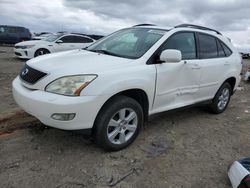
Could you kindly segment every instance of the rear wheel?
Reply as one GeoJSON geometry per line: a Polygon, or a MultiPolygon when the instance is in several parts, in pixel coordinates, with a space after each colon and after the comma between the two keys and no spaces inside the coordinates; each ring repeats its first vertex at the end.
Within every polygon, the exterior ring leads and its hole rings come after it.
{"type": "Polygon", "coordinates": [[[226,83],[223,84],[216,94],[213,100],[211,105],[210,106],[211,112],[217,114],[224,112],[228,105],[229,104],[232,93],[232,88],[230,84],[226,82],[226,83]]]}
{"type": "Polygon", "coordinates": [[[49,54],[50,53],[49,50],[45,49],[39,49],[35,52],[34,57],[35,57],[46,54],[49,54]]]}
{"type": "Polygon", "coordinates": [[[116,151],[122,149],[126,147],[134,141],[138,134],[143,123],[143,111],[139,103],[133,99],[125,96],[117,96],[110,101],[106,104],[98,115],[95,123],[94,130],[94,134],[96,143],[101,147],[106,150],[111,151],[116,151]]]}

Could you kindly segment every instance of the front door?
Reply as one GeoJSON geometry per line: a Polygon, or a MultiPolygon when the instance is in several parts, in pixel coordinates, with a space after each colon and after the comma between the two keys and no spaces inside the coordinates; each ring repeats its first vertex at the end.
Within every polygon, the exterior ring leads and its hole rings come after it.
{"type": "Polygon", "coordinates": [[[201,74],[201,67],[197,58],[196,49],[195,34],[192,32],[180,32],[175,34],[168,38],[166,42],[163,46],[158,53],[158,56],[163,50],[170,49],[176,49],[182,51],[182,61],[178,63],[168,63],[156,64],[157,75],[156,86],[155,99],[153,109],[154,112],[159,112],[176,108],[192,104],[196,101],[198,96],[199,90],[199,85],[201,74]]]}
{"type": "Polygon", "coordinates": [[[64,36],[58,39],[59,40],[63,41],[59,43],[56,42],[54,47],[54,51],[57,52],[70,50],[77,49],[76,44],[74,38],[74,36],[70,36],[71,35],[67,36],[64,36]]]}

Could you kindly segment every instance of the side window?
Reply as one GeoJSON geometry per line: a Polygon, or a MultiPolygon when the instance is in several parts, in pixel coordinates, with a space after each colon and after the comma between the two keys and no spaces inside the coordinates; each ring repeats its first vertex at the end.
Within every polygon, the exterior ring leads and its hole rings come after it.
{"type": "Polygon", "coordinates": [[[199,48],[200,58],[203,59],[215,58],[219,57],[217,55],[217,48],[216,39],[212,36],[211,36],[204,34],[198,34],[199,38],[199,42],[200,50],[199,48]]]}
{"type": "Polygon", "coordinates": [[[4,33],[5,32],[5,28],[4,27],[0,27],[0,33],[4,33]]]}
{"type": "Polygon", "coordinates": [[[17,30],[16,31],[19,33],[24,32],[24,28],[19,27],[15,29],[17,30]]]}
{"type": "Polygon", "coordinates": [[[80,43],[92,43],[93,41],[94,40],[84,37],[77,37],[77,41],[80,43]]]}
{"type": "Polygon", "coordinates": [[[175,34],[169,38],[165,44],[164,45],[162,49],[162,51],[168,49],[173,49],[180,50],[182,53],[182,59],[196,59],[196,48],[195,37],[194,33],[190,32],[185,32],[187,33],[182,32],[184,33],[179,33],[175,34]]]}
{"type": "Polygon", "coordinates": [[[15,29],[13,27],[9,27],[8,29],[9,33],[15,33],[15,29]]]}
{"type": "Polygon", "coordinates": [[[222,42],[220,42],[223,48],[227,58],[228,57],[232,54],[232,51],[222,42]]]}
{"type": "Polygon", "coordinates": [[[65,36],[59,39],[63,41],[63,43],[74,43],[74,37],[72,36],[65,36]]]}
{"type": "Polygon", "coordinates": [[[218,57],[226,57],[226,55],[220,42],[217,40],[218,53],[218,57]]]}

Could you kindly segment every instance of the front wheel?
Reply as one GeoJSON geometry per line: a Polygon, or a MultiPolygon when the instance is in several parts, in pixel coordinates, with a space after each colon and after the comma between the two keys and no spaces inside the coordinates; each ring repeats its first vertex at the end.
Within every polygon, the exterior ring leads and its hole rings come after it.
{"type": "Polygon", "coordinates": [[[98,115],[94,127],[94,134],[96,143],[101,147],[106,150],[111,151],[115,151],[120,150],[126,147],[134,141],[138,134],[143,123],[143,111],[141,106],[138,102],[131,98],[124,96],[118,96],[110,100],[102,109],[98,115]]]}
{"type": "Polygon", "coordinates": [[[226,82],[220,88],[216,94],[213,100],[211,105],[210,106],[211,112],[217,114],[224,112],[228,105],[229,104],[232,93],[232,88],[230,84],[226,82]]]}
{"type": "Polygon", "coordinates": [[[35,52],[34,57],[35,57],[46,54],[49,54],[50,53],[49,50],[45,49],[39,49],[35,52]]]}

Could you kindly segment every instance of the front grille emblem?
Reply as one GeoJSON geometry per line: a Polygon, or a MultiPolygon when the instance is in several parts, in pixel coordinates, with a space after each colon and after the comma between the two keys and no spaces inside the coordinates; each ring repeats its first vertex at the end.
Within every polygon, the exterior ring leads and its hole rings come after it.
{"type": "Polygon", "coordinates": [[[27,68],[24,70],[23,70],[21,74],[22,74],[22,76],[26,75],[29,71],[29,69],[27,68]]]}

